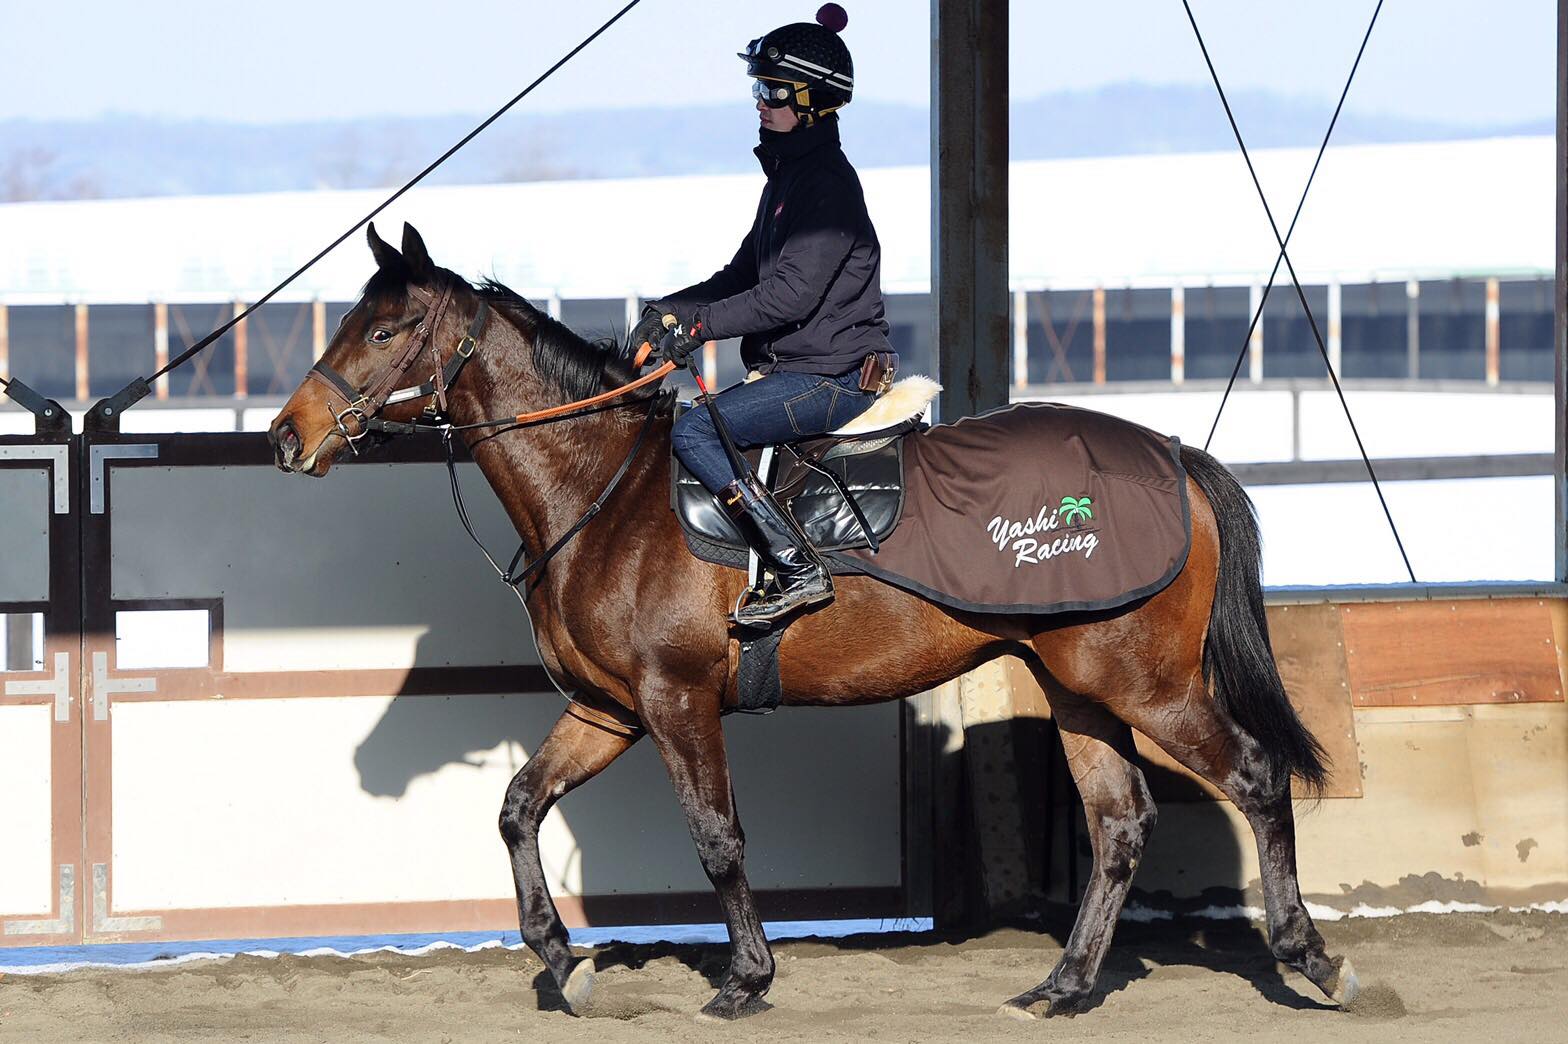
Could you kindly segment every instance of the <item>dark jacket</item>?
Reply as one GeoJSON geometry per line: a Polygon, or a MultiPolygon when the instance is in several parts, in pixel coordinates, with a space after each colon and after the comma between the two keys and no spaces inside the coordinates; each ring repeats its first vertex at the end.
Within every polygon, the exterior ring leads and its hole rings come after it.
{"type": "Polygon", "coordinates": [[[838,375],[858,367],[868,352],[891,352],[880,286],[880,249],[857,174],[841,150],[836,117],[786,133],[761,131],[762,143],[755,151],[768,177],[752,227],[731,262],[708,279],[669,296],[657,303],[688,322],[699,322],[705,339],[742,338],[741,355],[748,368],[838,375]]]}

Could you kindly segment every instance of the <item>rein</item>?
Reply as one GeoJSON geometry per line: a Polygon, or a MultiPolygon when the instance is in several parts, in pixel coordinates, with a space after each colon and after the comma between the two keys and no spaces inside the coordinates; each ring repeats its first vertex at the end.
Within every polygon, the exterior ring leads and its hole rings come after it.
{"type": "MultiPolygon", "coordinates": [[[[452,431],[459,430],[448,425],[443,431],[443,442],[453,501],[460,522],[468,535],[503,582],[515,590],[525,581],[531,579],[526,594],[531,594],[541,580],[543,567],[573,539],[600,511],[628,472],[646,439],[661,400],[663,394],[648,397],[648,409],[633,445],[600,494],[572,526],[546,550],[518,573],[517,568],[527,548],[521,541],[506,569],[502,569],[475,532],[462,497],[452,446],[452,431]]],[[[526,606],[526,595],[519,590],[519,596],[526,606]]]]}

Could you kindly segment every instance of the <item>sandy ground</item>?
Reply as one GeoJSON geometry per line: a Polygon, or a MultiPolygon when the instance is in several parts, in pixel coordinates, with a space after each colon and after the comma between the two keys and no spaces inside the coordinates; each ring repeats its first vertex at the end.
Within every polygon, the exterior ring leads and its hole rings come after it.
{"type": "Polygon", "coordinates": [[[1568,916],[1548,914],[1452,914],[1342,921],[1322,926],[1332,951],[1351,955],[1367,990],[1351,1012],[1328,1009],[1304,978],[1275,966],[1253,928],[1240,921],[1122,924],[1105,970],[1098,1007],[1076,1018],[1021,1023],[995,1014],[999,1002],[1041,980],[1060,953],[1060,933],[1002,929],[963,940],[910,935],[780,943],[772,1010],[733,1025],[709,1025],[693,1019],[728,960],[717,946],[617,946],[599,949],[595,1007],[585,1018],[565,1015],[537,960],[527,951],[440,952],[426,956],[240,958],[142,971],[82,971],[52,976],[8,976],[0,981],[0,1039],[50,1044],[67,1041],[466,1042],[509,1041],[810,1041],[1195,1040],[1562,1041],[1568,1024],[1568,916]]]}

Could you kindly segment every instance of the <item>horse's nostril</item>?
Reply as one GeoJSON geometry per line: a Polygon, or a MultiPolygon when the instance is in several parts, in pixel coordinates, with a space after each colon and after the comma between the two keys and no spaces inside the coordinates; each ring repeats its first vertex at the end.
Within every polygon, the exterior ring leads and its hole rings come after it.
{"type": "Polygon", "coordinates": [[[300,453],[301,441],[291,421],[285,420],[276,424],[269,431],[269,436],[275,451],[275,456],[279,467],[287,470],[300,453]]]}

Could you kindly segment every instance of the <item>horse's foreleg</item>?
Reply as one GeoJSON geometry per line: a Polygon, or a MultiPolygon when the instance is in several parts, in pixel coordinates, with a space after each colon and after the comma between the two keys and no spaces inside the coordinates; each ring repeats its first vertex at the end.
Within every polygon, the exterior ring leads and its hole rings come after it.
{"type": "Polygon", "coordinates": [[[1141,770],[1135,765],[1131,730],[1101,707],[1058,691],[1049,697],[1072,774],[1083,801],[1093,857],[1091,877],[1063,955],[1046,980],[1033,989],[1006,1002],[1001,1011],[1019,1016],[1075,1014],[1087,1009],[1121,909],[1147,839],[1155,823],[1156,809],[1141,770]]]}
{"type": "Polygon", "coordinates": [[[757,1013],[769,1007],[762,999],[772,983],[775,965],[743,867],[744,834],[737,816],[718,709],[694,711],[682,703],[683,710],[672,713],[668,708],[656,717],[645,712],[649,731],[661,754],[683,810],[703,868],[715,888],[725,915],[731,946],[731,964],[716,996],[702,1010],[703,1015],[729,1020],[757,1013]]]}
{"type": "Polygon", "coordinates": [[[592,961],[575,962],[569,946],[568,933],[551,898],[541,863],[538,840],[541,822],[558,799],[604,769],[639,738],[640,733],[618,734],[564,712],[525,766],[516,775],[507,789],[499,825],[511,857],[522,937],[550,970],[570,1008],[579,1010],[587,1003],[593,987],[592,961]]]}

